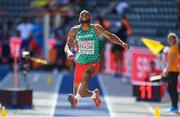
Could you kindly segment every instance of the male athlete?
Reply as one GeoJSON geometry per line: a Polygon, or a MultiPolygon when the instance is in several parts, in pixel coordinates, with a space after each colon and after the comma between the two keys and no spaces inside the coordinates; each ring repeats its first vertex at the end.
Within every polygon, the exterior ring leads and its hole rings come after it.
{"type": "Polygon", "coordinates": [[[76,108],[78,100],[82,97],[91,97],[97,107],[99,107],[101,103],[100,96],[100,92],[98,88],[93,91],[88,90],[88,84],[90,80],[99,70],[99,63],[100,59],[99,52],[99,35],[102,35],[114,43],[119,45],[127,49],[129,48],[128,44],[124,43],[121,39],[114,34],[111,33],[105,30],[104,29],[101,25],[97,24],[91,24],[90,22],[92,18],[90,12],[86,10],[82,10],[80,14],[79,19],[80,25],[73,26],[69,33],[67,41],[65,48],[65,52],[67,56],[67,59],[71,60],[75,59],[76,63],[74,76],[74,82],[73,95],[70,94],[68,97],[68,101],[70,102],[72,108],[76,108]],[[74,54],[71,51],[71,49],[74,45],[77,49],[77,53],[75,58],[74,54]]]}

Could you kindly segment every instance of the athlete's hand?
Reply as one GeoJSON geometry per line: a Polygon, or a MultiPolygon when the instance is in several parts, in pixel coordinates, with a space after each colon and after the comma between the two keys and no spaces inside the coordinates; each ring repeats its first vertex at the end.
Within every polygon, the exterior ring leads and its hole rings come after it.
{"type": "Polygon", "coordinates": [[[129,45],[127,43],[123,43],[122,46],[124,49],[129,49],[129,45]]]}
{"type": "Polygon", "coordinates": [[[70,60],[74,60],[74,58],[75,58],[73,53],[70,51],[67,53],[67,59],[70,60]]]}
{"type": "Polygon", "coordinates": [[[163,71],[163,76],[166,77],[168,73],[168,71],[166,67],[163,71]]]}

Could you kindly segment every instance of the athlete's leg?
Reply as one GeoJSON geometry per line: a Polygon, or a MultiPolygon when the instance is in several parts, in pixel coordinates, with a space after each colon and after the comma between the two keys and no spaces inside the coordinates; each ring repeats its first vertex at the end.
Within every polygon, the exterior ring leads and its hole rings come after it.
{"type": "Polygon", "coordinates": [[[81,84],[79,83],[74,83],[73,90],[73,95],[75,96],[77,94],[79,85],[81,84]]]}
{"type": "Polygon", "coordinates": [[[73,96],[72,94],[68,95],[68,100],[71,104],[72,109],[73,108],[76,108],[77,104],[77,95],[79,99],[80,97],[77,93],[79,89],[78,86],[79,88],[80,83],[74,83],[73,90],[73,96]]]}
{"type": "Polygon", "coordinates": [[[78,83],[74,83],[74,86],[73,91],[74,95],[71,95],[71,93],[68,97],[68,101],[72,104],[71,105],[72,108],[76,108],[77,104],[77,101],[82,97],[91,97],[93,94],[93,92],[89,91],[88,88],[88,83],[91,77],[92,77],[96,70],[94,68],[90,67],[90,69],[89,67],[85,73],[84,72],[84,77],[82,78],[84,78],[82,82],[78,83]]]}
{"type": "Polygon", "coordinates": [[[84,77],[84,79],[79,86],[78,92],[76,96],[77,99],[79,97],[77,96],[82,97],[91,97],[93,100],[97,108],[98,107],[101,105],[101,101],[99,95],[99,89],[96,89],[93,91],[88,90],[88,84],[90,80],[97,72],[95,68],[93,67],[89,67],[85,73],[83,79],[84,77]]]}
{"type": "Polygon", "coordinates": [[[68,96],[68,100],[71,104],[71,105],[74,109],[77,105],[78,100],[82,97],[91,97],[95,103],[95,104],[98,108],[99,105],[100,107],[101,101],[99,97],[99,91],[100,90],[96,89],[93,91],[89,91],[88,88],[88,84],[90,80],[97,72],[98,70],[99,72],[99,64],[94,64],[94,66],[92,66],[85,68],[83,66],[79,66],[79,64],[76,65],[75,73],[74,86],[74,90],[73,88],[74,95],[70,95],[68,96]]]}
{"type": "Polygon", "coordinates": [[[78,93],[79,93],[81,97],[91,97],[93,93],[93,92],[88,90],[88,84],[90,80],[97,72],[94,67],[89,67],[84,74],[83,79],[84,77],[83,81],[82,81],[80,86],[79,87],[78,93]]]}
{"type": "Polygon", "coordinates": [[[73,90],[73,94],[69,94],[68,96],[68,100],[70,103],[72,108],[76,108],[77,104],[78,99],[77,101],[77,99],[81,97],[78,95],[77,96],[78,88],[81,82],[78,81],[81,80],[81,77],[79,73],[81,73],[81,70],[79,64],[76,64],[74,77],[73,90]]]}
{"type": "Polygon", "coordinates": [[[74,74],[74,78],[73,89],[73,95],[75,96],[77,93],[78,88],[82,80],[83,79],[81,74],[85,73],[83,72],[83,68],[82,67],[84,66],[79,65],[81,64],[76,63],[74,74]]]}

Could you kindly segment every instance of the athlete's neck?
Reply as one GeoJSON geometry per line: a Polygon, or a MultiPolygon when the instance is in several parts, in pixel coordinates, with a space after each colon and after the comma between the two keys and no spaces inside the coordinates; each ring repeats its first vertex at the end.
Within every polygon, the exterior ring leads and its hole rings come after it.
{"type": "Polygon", "coordinates": [[[81,28],[84,32],[88,31],[89,27],[90,27],[90,23],[83,23],[79,26],[81,26],[81,28]]]}

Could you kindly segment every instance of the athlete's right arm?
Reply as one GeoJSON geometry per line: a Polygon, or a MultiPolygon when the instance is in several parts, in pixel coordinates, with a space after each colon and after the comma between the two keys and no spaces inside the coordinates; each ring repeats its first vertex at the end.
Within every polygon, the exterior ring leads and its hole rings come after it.
{"type": "Polygon", "coordinates": [[[71,51],[71,49],[73,46],[76,35],[77,29],[76,27],[73,27],[70,31],[68,35],[67,41],[65,46],[64,50],[66,54],[68,59],[70,60],[74,59],[74,55],[71,51]]]}

